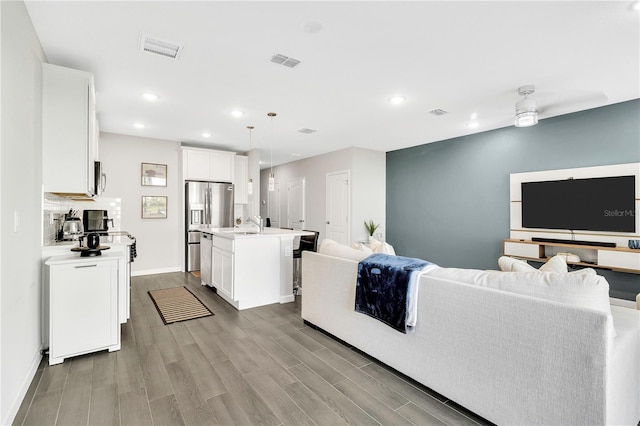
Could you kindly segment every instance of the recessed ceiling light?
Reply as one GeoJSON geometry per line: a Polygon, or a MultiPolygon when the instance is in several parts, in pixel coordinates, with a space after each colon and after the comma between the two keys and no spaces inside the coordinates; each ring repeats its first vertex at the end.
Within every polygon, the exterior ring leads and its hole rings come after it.
{"type": "Polygon", "coordinates": [[[202,137],[207,138],[211,137],[211,134],[207,132],[203,132],[202,135],[202,137]]]}
{"type": "Polygon", "coordinates": [[[235,117],[239,117],[243,116],[244,113],[242,111],[238,110],[232,110],[231,113],[231,115],[235,117]]]}
{"type": "Polygon", "coordinates": [[[466,123],[466,127],[471,128],[477,128],[479,125],[480,124],[476,121],[473,121],[466,123]]]}
{"type": "Polygon", "coordinates": [[[146,126],[142,123],[138,122],[136,123],[134,123],[134,127],[139,128],[137,129],[141,129],[145,127],[146,126]]]}
{"type": "Polygon", "coordinates": [[[158,99],[158,96],[152,93],[143,93],[142,96],[145,99],[149,101],[154,101],[158,99]]]}
{"type": "Polygon", "coordinates": [[[401,96],[394,96],[389,99],[389,102],[393,104],[400,104],[404,102],[405,101],[405,97],[401,96]]]}
{"type": "Polygon", "coordinates": [[[471,114],[470,117],[471,120],[476,120],[478,116],[478,114],[474,112],[474,113],[471,114]]]}
{"type": "Polygon", "coordinates": [[[302,155],[299,153],[292,153],[291,156],[294,157],[299,157],[302,155]]]}
{"type": "Polygon", "coordinates": [[[637,1],[632,4],[632,9],[636,11],[640,11],[640,1],[637,1]]]}

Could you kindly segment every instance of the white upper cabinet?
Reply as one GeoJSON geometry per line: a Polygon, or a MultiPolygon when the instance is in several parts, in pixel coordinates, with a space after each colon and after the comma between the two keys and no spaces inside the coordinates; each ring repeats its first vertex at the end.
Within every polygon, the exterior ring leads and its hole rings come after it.
{"type": "Polygon", "coordinates": [[[248,204],[248,156],[235,155],[234,176],[234,204],[248,204]]]}
{"type": "Polygon", "coordinates": [[[43,157],[43,177],[44,191],[72,195],[94,196],[95,183],[94,176],[94,163],[97,159],[98,131],[95,106],[95,98],[93,74],[49,64],[43,64],[43,107],[42,111],[43,157]]]}
{"type": "Polygon", "coordinates": [[[183,174],[185,180],[199,180],[204,181],[227,182],[232,183],[234,176],[234,161],[235,153],[202,149],[190,149],[183,149],[183,174]]]}

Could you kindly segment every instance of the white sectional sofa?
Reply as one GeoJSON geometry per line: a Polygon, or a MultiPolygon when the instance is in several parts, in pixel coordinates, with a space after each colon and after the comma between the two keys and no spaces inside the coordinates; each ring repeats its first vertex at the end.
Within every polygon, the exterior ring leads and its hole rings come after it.
{"type": "Polygon", "coordinates": [[[637,425],[640,420],[640,311],[608,305],[608,284],[604,278],[588,273],[579,275],[537,272],[494,272],[438,268],[419,277],[418,314],[415,332],[403,334],[370,317],[353,311],[358,261],[368,254],[352,255],[341,249],[336,256],[304,251],[302,262],[302,316],[304,320],[337,337],[492,422],[507,425],[575,425],[624,424],[637,425]],[[573,288],[564,282],[578,282],[579,293],[574,304],[570,299],[573,288]],[[536,285],[543,289],[540,298],[532,293],[536,285]],[[556,287],[559,291],[558,300],[552,300],[556,287]]]}

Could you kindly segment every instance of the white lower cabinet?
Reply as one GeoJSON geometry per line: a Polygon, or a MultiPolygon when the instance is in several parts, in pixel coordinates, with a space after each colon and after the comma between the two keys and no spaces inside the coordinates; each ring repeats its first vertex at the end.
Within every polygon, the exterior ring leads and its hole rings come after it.
{"type": "Polygon", "coordinates": [[[255,237],[249,236],[242,238],[228,238],[212,235],[211,267],[211,284],[222,298],[239,310],[280,302],[280,281],[281,273],[280,250],[280,237],[260,235],[255,237]]]}
{"type": "Polygon", "coordinates": [[[234,298],[234,278],[233,274],[234,266],[234,253],[219,249],[218,247],[213,247],[212,252],[212,283],[219,293],[223,294],[232,299],[234,298]]]}
{"type": "Polygon", "coordinates": [[[77,255],[53,256],[46,263],[48,275],[49,295],[49,365],[62,363],[66,358],[106,349],[112,351],[120,349],[120,323],[118,313],[118,263],[122,256],[112,256],[80,257],[77,255]]]}

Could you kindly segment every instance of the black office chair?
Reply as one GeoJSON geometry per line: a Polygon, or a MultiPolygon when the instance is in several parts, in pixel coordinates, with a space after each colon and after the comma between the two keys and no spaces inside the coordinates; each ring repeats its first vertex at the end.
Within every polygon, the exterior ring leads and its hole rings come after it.
{"type": "Polygon", "coordinates": [[[299,247],[293,250],[294,268],[294,282],[293,293],[298,294],[301,287],[301,256],[303,251],[311,251],[316,252],[317,248],[319,232],[310,230],[303,230],[309,232],[313,232],[315,235],[304,236],[300,236],[300,240],[299,247]]]}

